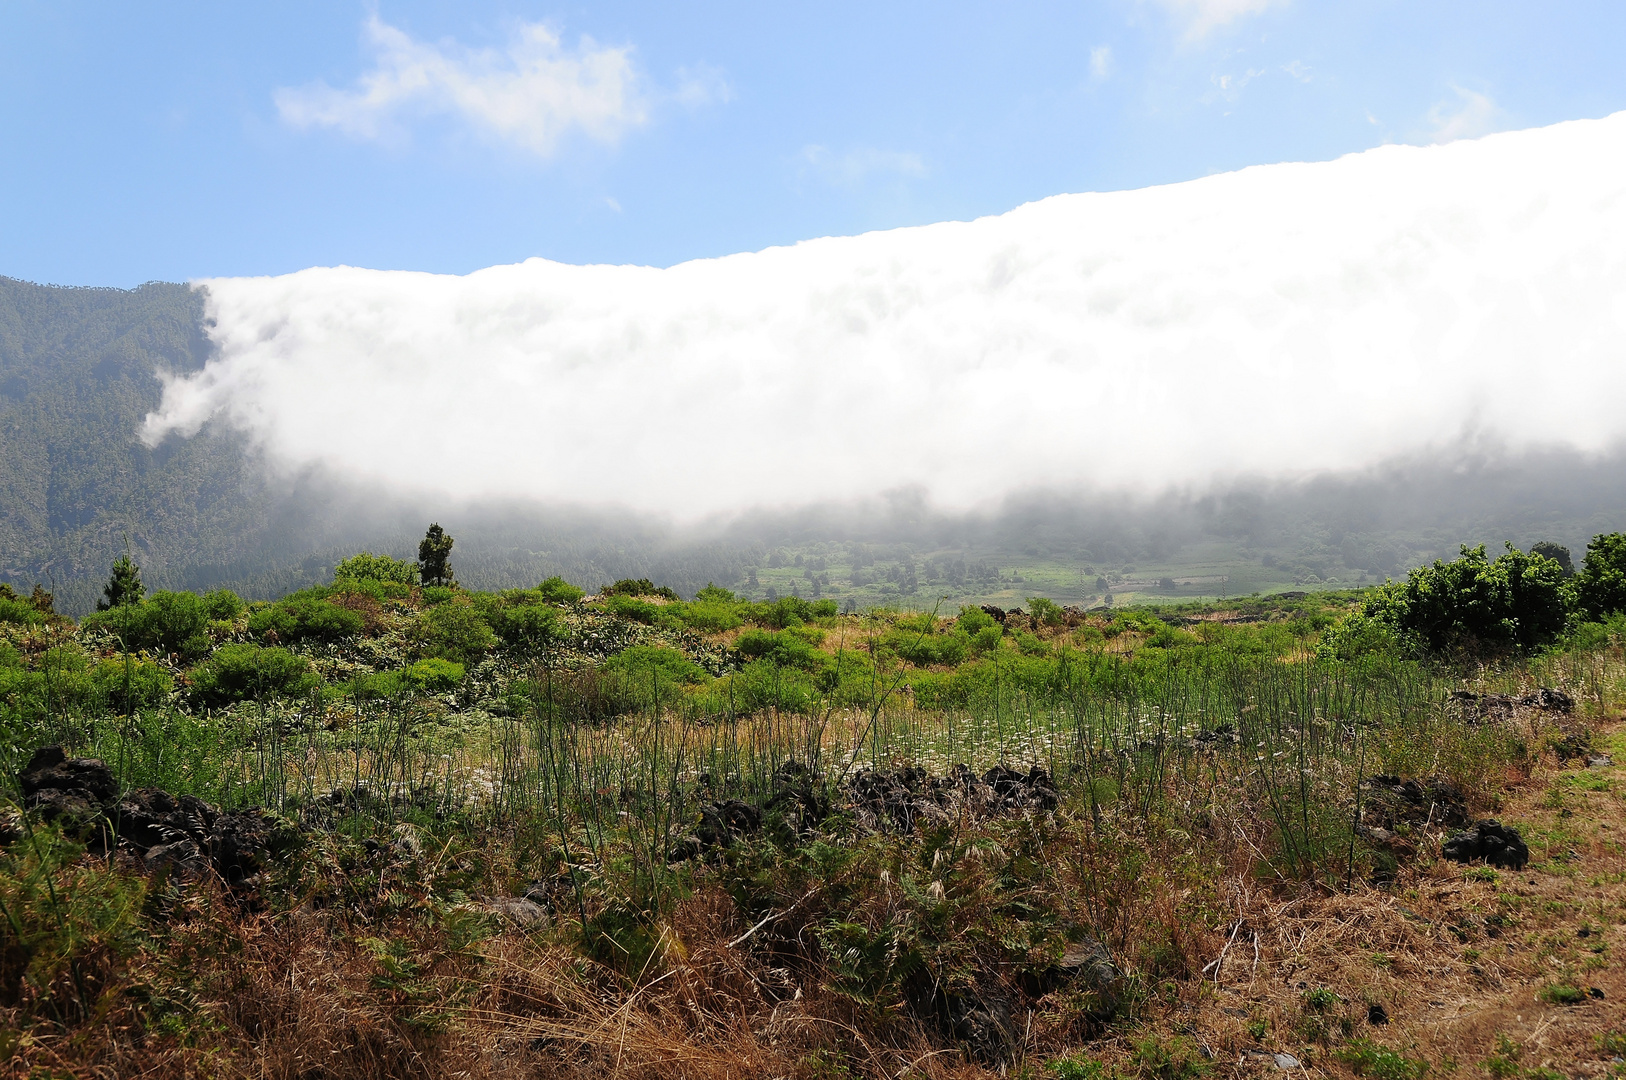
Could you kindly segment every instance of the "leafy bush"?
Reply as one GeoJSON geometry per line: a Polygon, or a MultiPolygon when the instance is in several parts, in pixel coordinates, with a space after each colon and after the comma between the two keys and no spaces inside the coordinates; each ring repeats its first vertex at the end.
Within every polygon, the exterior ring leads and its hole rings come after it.
{"type": "Polygon", "coordinates": [[[401,674],[405,684],[416,690],[427,693],[444,692],[454,689],[464,679],[465,669],[463,665],[438,657],[432,657],[415,662],[401,674]]]}
{"type": "Polygon", "coordinates": [[[601,589],[601,595],[608,597],[641,597],[654,596],[677,602],[681,597],[668,587],[656,586],[647,579],[623,579],[601,589]]]}
{"type": "Polygon", "coordinates": [[[1337,1059],[1348,1065],[1357,1076],[1370,1077],[1374,1080],[1420,1080],[1429,1071],[1430,1065],[1425,1061],[1409,1058],[1397,1051],[1365,1038],[1357,1038],[1336,1053],[1337,1059]]]}
{"type": "Polygon", "coordinates": [[[45,622],[45,615],[27,600],[14,597],[0,597],[0,623],[8,623],[24,625],[36,625],[45,622]]]}
{"type": "Polygon", "coordinates": [[[150,661],[131,658],[102,661],[91,670],[91,680],[96,701],[104,707],[117,712],[131,712],[159,705],[166,701],[174,688],[173,679],[163,667],[150,661]]]}
{"type": "Polygon", "coordinates": [[[479,594],[473,598],[473,607],[507,646],[534,650],[561,639],[566,632],[556,609],[543,600],[540,591],[512,590],[499,595],[479,594]]]}
{"type": "Polygon", "coordinates": [[[1562,632],[1566,617],[1561,566],[1552,559],[1524,554],[1509,544],[1505,553],[1491,562],[1483,546],[1461,548],[1461,558],[1414,569],[1403,582],[1391,582],[1377,589],[1366,601],[1361,614],[1390,626],[1401,639],[1420,651],[1437,654],[1458,650],[1531,650],[1550,643],[1562,632]]]}
{"type": "Polygon", "coordinates": [[[249,615],[248,631],[263,640],[274,634],[276,642],[289,644],[309,640],[331,642],[360,633],[364,626],[364,619],[359,613],[312,596],[295,596],[249,615]]]}
{"type": "Polygon", "coordinates": [[[445,658],[469,665],[477,663],[496,643],[497,639],[491,628],[472,605],[467,603],[445,603],[422,614],[419,632],[420,649],[425,656],[445,658]]]}
{"type": "Polygon", "coordinates": [[[720,633],[740,627],[743,621],[734,603],[696,600],[696,602],[674,607],[672,614],[675,619],[689,628],[706,633],[720,633]]]}
{"type": "Polygon", "coordinates": [[[199,702],[207,706],[219,706],[238,701],[304,693],[315,687],[318,681],[307,661],[280,647],[264,647],[250,644],[222,645],[207,662],[192,671],[192,693],[199,702]]]}
{"type": "Polygon", "coordinates": [[[1570,582],[1574,607],[1581,616],[1598,622],[1610,614],[1626,611],[1626,533],[1597,534],[1588,545],[1581,569],[1570,582]]]}
{"type": "Polygon", "coordinates": [[[956,620],[956,626],[963,633],[969,636],[974,636],[988,627],[997,627],[998,623],[993,617],[979,607],[969,605],[962,607],[956,620]]]}
{"type": "Polygon", "coordinates": [[[234,620],[242,613],[246,606],[245,602],[232,590],[220,589],[203,594],[201,602],[208,619],[212,620],[227,621],[234,620]]]}
{"type": "Polygon", "coordinates": [[[1066,620],[1065,613],[1061,607],[1053,601],[1044,597],[1029,597],[1028,602],[1031,615],[1041,623],[1048,626],[1057,627],[1064,625],[1066,620]]]}
{"type": "Polygon", "coordinates": [[[735,648],[743,656],[753,660],[764,660],[778,667],[788,667],[811,671],[822,665],[822,656],[806,638],[789,632],[773,632],[752,628],[742,633],[735,643],[735,648]]]}
{"type": "Polygon", "coordinates": [[[632,680],[635,688],[639,685],[647,687],[656,681],[666,684],[696,685],[704,682],[707,677],[705,670],[689,659],[680,650],[657,646],[632,646],[618,653],[604,664],[604,668],[632,680]]]}
{"type": "Polygon", "coordinates": [[[212,644],[205,633],[210,617],[210,605],[194,593],[159,591],[144,601],[117,605],[86,617],[83,625],[104,628],[116,635],[125,650],[176,653],[187,659],[194,659],[207,653],[212,644]]]}
{"type": "Polygon", "coordinates": [[[570,604],[580,600],[585,594],[583,590],[568,583],[561,577],[555,575],[541,582],[537,590],[544,602],[557,605],[570,604]]]}
{"type": "Polygon", "coordinates": [[[409,586],[418,584],[418,567],[413,563],[386,555],[362,551],[343,560],[334,568],[334,582],[345,580],[388,582],[409,586]]]}
{"type": "Polygon", "coordinates": [[[631,595],[621,594],[610,594],[603,603],[606,610],[615,615],[648,625],[655,625],[661,618],[661,607],[631,595]]]}
{"type": "Polygon", "coordinates": [[[953,633],[943,634],[896,628],[883,639],[883,643],[900,657],[916,666],[957,665],[964,660],[970,648],[970,642],[963,633],[953,633]]]}
{"type": "Polygon", "coordinates": [[[1372,654],[1396,654],[1401,646],[1394,625],[1357,610],[1323,632],[1317,647],[1317,656],[1324,660],[1347,662],[1372,654]]]}

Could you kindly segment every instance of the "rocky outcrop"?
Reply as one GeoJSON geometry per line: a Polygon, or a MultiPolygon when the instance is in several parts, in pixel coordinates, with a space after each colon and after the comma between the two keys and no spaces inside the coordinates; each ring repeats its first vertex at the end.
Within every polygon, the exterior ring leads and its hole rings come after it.
{"type": "Polygon", "coordinates": [[[1522,869],[1529,862],[1529,850],[1516,829],[1493,819],[1486,819],[1478,822],[1471,828],[1458,833],[1449,838],[1442,847],[1442,855],[1447,859],[1458,863],[1483,862],[1496,867],[1514,870],[1522,869]]]}
{"type": "Polygon", "coordinates": [[[111,770],[99,759],[69,758],[58,744],[38,748],[18,776],[25,810],[91,835],[93,842],[125,849],[151,870],[196,875],[213,872],[232,885],[239,885],[265,868],[276,851],[290,845],[294,837],[292,829],[258,809],[228,813],[190,795],[176,796],[157,788],[138,788],[121,794],[111,770]]]}

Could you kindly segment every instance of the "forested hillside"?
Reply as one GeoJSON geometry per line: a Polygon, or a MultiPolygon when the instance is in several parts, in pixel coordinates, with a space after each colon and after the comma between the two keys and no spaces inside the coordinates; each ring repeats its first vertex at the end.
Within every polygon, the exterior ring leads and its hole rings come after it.
{"type": "Polygon", "coordinates": [[[26,587],[42,581],[68,609],[85,609],[109,563],[127,540],[154,582],[183,585],[207,570],[245,558],[261,544],[267,521],[267,497],[257,471],[249,466],[239,438],[210,425],[190,440],[171,440],[157,449],[146,448],[135,436],[141,420],[162,394],[158,371],[195,371],[206,359],[208,343],[200,328],[202,301],[183,284],[151,283],[132,290],[47,287],[0,277],[0,579],[26,587]]]}

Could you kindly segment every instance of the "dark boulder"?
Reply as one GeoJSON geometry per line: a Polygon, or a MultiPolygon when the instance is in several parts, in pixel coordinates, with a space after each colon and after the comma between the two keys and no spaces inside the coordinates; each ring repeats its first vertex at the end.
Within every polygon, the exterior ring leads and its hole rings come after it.
{"type": "Polygon", "coordinates": [[[45,820],[90,818],[100,813],[117,794],[117,784],[110,769],[100,759],[68,758],[60,745],[42,746],[34,752],[28,764],[17,776],[25,808],[38,811],[45,820]]]}
{"type": "Polygon", "coordinates": [[[1529,849],[1516,830],[1491,818],[1478,822],[1471,828],[1451,836],[1442,847],[1442,854],[1448,860],[1460,863],[1481,861],[1500,868],[1516,870],[1523,868],[1529,862],[1529,849]]]}

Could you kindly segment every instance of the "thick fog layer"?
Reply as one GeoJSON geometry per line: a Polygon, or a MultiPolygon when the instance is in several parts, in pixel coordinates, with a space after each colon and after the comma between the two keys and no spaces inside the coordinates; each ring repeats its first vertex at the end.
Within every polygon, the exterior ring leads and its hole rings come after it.
{"type": "Polygon", "coordinates": [[[1610,117],[1432,147],[1389,146],[1327,163],[1271,165],[1150,190],[1058,196],[991,218],[824,240],[670,267],[570,266],[537,259],[459,277],[345,268],[203,282],[218,355],[201,373],[171,380],[142,434],[152,444],[222,413],[288,467],[320,466],[403,492],[615,505],[688,519],[750,507],[809,505],[915,487],[943,508],[986,506],[1018,488],[1155,493],[1240,476],[1283,478],[1353,468],[1482,437],[1514,450],[1607,451],[1626,429],[1626,112],[1610,117]]]}

